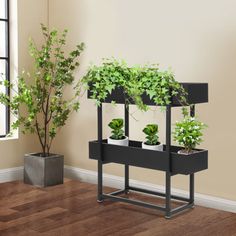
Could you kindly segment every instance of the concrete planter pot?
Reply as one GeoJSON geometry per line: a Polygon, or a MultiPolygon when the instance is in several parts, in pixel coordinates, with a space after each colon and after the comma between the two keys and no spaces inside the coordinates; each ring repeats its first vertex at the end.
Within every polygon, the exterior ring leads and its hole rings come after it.
{"type": "Polygon", "coordinates": [[[163,151],[163,144],[160,143],[156,145],[148,145],[144,143],[146,142],[142,142],[142,148],[145,149],[153,150],[158,151],[163,151]]]}
{"type": "Polygon", "coordinates": [[[51,186],[61,184],[63,184],[64,172],[64,156],[62,155],[54,154],[50,154],[50,156],[46,157],[41,157],[39,153],[33,153],[31,154],[26,154],[24,158],[24,183],[29,184],[36,186],[43,187],[51,186]]]}
{"type": "Polygon", "coordinates": [[[112,144],[122,146],[128,146],[129,144],[129,140],[127,136],[126,135],[124,139],[117,140],[115,139],[111,139],[110,137],[106,140],[108,140],[108,144],[112,144]]]}

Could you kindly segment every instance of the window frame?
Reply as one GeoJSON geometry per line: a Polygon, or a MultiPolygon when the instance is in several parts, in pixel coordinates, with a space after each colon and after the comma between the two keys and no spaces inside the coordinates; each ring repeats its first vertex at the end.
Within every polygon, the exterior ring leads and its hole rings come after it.
{"type": "MultiPolygon", "coordinates": [[[[9,81],[10,83],[10,0],[5,0],[5,18],[0,18],[0,22],[4,22],[6,26],[5,28],[5,32],[6,38],[5,37],[6,42],[5,54],[5,56],[1,56],[0,54],[0,60],[1,60],[5,61],[6,65],[5,71],[6,71],[5,79],[9,81]]],[[[6,110],[5,115],[6,115],[5,122],[6,122],[5,127],[6,127],[5,134],[3,135],[0,134],[0,138],[4,138],[5,137],[9,134],[10,130],[10,107],[8,106],[6,106],[6,110]]],[[[9,97],[10,95],[10,88],[6,88],[6,93],[9,97]]]]}

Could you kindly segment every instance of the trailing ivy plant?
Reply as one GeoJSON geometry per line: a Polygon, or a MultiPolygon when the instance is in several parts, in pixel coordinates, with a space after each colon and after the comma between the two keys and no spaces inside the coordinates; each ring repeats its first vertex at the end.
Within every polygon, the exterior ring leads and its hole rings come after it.
{"type": "Polygon", "coordinates": [[[123,119],[119,118],[115,119],[113,119],[108,125],[112,130],[112,134],[110,138],[117,140],[125,139],[123,138],[125,137],[124,134],[123,126],[124,128],[124,123],[123,119]]]}
{"type": "Polygon", "coordinates": [[[181,104],[186,105],[186,92],[182,86],[174,79],[174,74],[170,71],[160,71],[158,65],[149,65],[129,67],[126,62],[114,59],[104,59],[100,66],[92,65],[85,76],[83,77],[82,82],[87,85],[92,95],[91,98],[95,99],[98,106],[103,102],[110,93],[116,88],[121,88],[123,89],[127,104],[133,100],[140,110],[146,111],[147,107],[142,100],[142,95],[146,93],[156,104],[163,107],[171,103],[171,99],[174,95],[178,98],[181,104]]]}
{"type": "Polygon", "coordinates": [[[158,125],[156,124],[148,124],[143,130],[144,134],[146,134],[146,139],[145,144],[150,145],[155,145],[159,144],[158,129],[158,125]]]}
{"type": "Polygon", "coordinates": [[[173,133],[174,135],[174,140],[178,142],[179,144],[180,145],[184,147],[184,153],[189,154],[193,151],[193,149],[203,141],[202,137],[203,135],[203,129],[207,127],[205,123],[200,122],[196,117],[192,117],[188,115],[186,108],[183,108],[183,115],[184,117],[182,121],[178,122],[176,122],[175,127],[175,129],[173,133]]]}
{"type": "Polygon", "coordinates": [[[81,90],[81,82],[75,83],[74,72],[79,65],[78,59],[81,53],[84,49],[84,44],[82,43],[77,45],[76,48],[67,55],[64,52],[64,47],[66,44],[67,29],[60,33],[56,30],[49,31],[49,29],[43,25],[41,25],[42,32],[44,39],[44,43],[39,49],[31,39],[29,47],[30,54],[34,60],[34,69],[32,74],[23,72],[18,79],[18,84],[16,85],[7,81],[1,81],[1,84],[11,89],[14,96],[10,97],[4,93],[0,93],[0,102],[10,107],[10,110],[16,119],[12,126],[13,130],[19,127],[23,133],[37,133],[42,150],[42,156],[48,156],[49,154],[52,143],[59,129],[64,126],[71,112],[79,110],[79,98],[81,90]],[[73,91],[71,96],[66,98],[64,96],[64,91],[67,87],[71,87],[73,91]]]}

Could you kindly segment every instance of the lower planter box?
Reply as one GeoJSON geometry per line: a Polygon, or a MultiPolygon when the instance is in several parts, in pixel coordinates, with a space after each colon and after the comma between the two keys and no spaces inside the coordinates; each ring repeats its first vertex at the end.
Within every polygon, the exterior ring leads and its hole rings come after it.
{"type": "Polygon", "coordinates": [[[47,157],[41,157],[38,153],[35,153],[31,154],[26,154],[24,158],[24,183],[33,185],[41,187],[51,186],[59,184],[63,184],[64,170],[64,158],[62,155],[52,154],[47,157]]]}
{"type": "MultiPolygon", "coordinates": [[[[208,168],[208,151],[198,149],[198,152],[188,155],[179,154],[177,153],[182,147],[172,146],[171,145],[170,163],[169,160],[168,154],[165,150],[165,145],[164,147],[164,151],[157,151],[142,149],[142,143],[137,141],[129,141],[129,146],[120,146],[109,144],[108,145],[107,140],[103,140],[102,147],[102,159],[104,163],[114,163],[125,164],[133,166],[165,171],[170,171],[174,174],[182,174],[186,175],[200,171],[208,168]]],[[[100,160],[100,146],[98,141],[90,141],[89,144],[89,155],[90,159],[100,160]]]]}

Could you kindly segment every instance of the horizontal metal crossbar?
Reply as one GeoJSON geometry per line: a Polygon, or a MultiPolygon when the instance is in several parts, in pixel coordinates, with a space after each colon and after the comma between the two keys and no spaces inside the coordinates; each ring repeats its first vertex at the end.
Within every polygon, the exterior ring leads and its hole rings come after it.
{"type": "MultiPolygon", "coordinates": [[[[110,199],[114,201],[121,202],[129,203],[135,205],[143,207],[148,207],[146,208],[154,209],[166,212],[166,207],[149,203],[137,200],[130,199],[118,196],[117,195],[126,193],[127,191],[127,189],[121,189],[123,190],[118,190],[110,193],[108,194],[102,194],[104,200],[105,199],[110,199]]],[[[188,203],[175,208],[170,211],[170,214],[171,216],[177,214],[194,206],[194,204],[193,202],[189,203],[190,199],[177,196],[173,195],[171,195],[171,198],[176,199],[182,201],[188,202],[188,203]]],[[[158,196],[165,197],[165,193],[153,191],[145,189],[129,186],[128,189],[132,191],[140,192],[152,195],[158,196]]]]}
{"type": "Polygon", "coordinates": [[[130,203],[138,206],[145,207],[153,209],[156,209],[161,211],[165,211],[166,209],[165,207],[159,206],[154,204],[148,203],[141,201],[137,200],[133,200],[126,198],[116,196],[108,194],[104,194],[102,195],[104,199],[110,199],[114,201],[118,201],[128,203],[130,203]]]}
{"type": "Polygon", "coordinates": [[[176,208],[172,210],[171,209],[171,214],[176,214],[183,211],[193,207],[194,205],[194,203],[189,203],[184,205],[183,205],[176,208]]]}
{"type": "Polygon", "coordinates": [[[125,190],[119,190],[115,191],[111,193],[109,193],[109,195],[113,195],[114,196],[125,193],[127,191],[125,190]]]}
{"type": "MultiPolygon", "coordinates": [[[[166,197],[166,194],[161,192],[153,191],[145,189],[135,187],[129,186],[129,189],[134,191],[141,192],[148,194],[159,196],[164,197],[166,197]]],[[[174,199],[181,201],[188,202],[190,201],[190,199],[183,197],[182,197],[175,195],[171,195],[171,198],[174,199]]]]}

